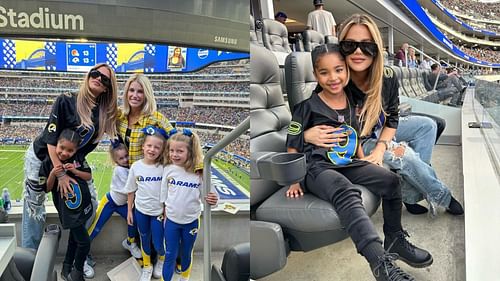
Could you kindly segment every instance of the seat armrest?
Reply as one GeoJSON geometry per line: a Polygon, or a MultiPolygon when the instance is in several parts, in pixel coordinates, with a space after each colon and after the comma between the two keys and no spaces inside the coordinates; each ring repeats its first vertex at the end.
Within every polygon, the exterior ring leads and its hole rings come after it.
{"type": "Polygon", "coordinates": [[[31,276],[31,281],[52,281],[55,262],[56,255],[58,248],[59,242],[61,235],[61,230],[59,226],[54,224],[51,224],[46,227],[36,255],[31,276]]]}
{"type": "Polygon", "coordinates": [[[264,277],[280,270],[286,265],[287,253],[282,230],[278,224],[260,221],[251,221],[250,232],[251,245],[250,257],[251,261],[250,276],[251,279],[258,279],[264,277]]]}
{"type": "Polygon", "coordinates": [[[258,152],[252,153],[251,164],[251,178],[260,178],[274,181],[283,186],[298,182],[304,179],[306,172],[306,162],[305,155],[301,153],[271,152],[258,152]]]}

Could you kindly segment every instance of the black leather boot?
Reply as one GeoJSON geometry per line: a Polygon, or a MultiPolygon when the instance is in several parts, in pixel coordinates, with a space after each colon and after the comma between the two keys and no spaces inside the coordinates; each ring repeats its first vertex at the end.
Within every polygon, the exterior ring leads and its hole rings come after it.
{"type": "Polygon", "coordinates": [[[409,237],[408,233],[403,230],[397,231],[399,232],[386,233],[385,237],[384,246],[385,250],[390,253],[395,253],[399,255],[399,259],[403,261],[409,265],[413,267],[420,268],[426,267],[432,264],[433,260],[431,254],[427,251],[423,249],[417,247],[410,243],[406,238],[409,237]]]}
{"type": "Polygon", "coordinates": [[[402,270],[396,265],[394,261],[398,258],[398,254],[391,254],[387,253],[380,257],[379,256],[379,261],[377,265],[372,268],[372,272],[377,281],[416,281],[413,277],[402,270]]]}
{"type": "Polygon", "coordinates": [[[83,271],[78,271],[75,267],[68,276],[68,277],[67,281],[85,281],[84,277],[83,276],[83,271]]]}
{"type": "Polygon", "coordinates": [[[66,281],[68,280],[68,276],[72,270],[73,266],[73,265],[65,263],[63,263],[63,266],[61,271],[61,275],[62,279],[66,281]]]}

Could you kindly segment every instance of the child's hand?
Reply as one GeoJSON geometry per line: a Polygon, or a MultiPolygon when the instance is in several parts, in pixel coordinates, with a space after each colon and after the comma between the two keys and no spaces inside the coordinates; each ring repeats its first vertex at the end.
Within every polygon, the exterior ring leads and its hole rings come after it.
{"type": "Polygon", "coordinates": [[[209,192],[205,197],[205,201],[210,205],[216,205],[218,201],[218,196],[213,192],[209,192]]]}
{"type": "Polygon", "coordinates": [[[72,163],[67,163],[62,166],[65,168],[63,169],[68,170],[73,172],[76,168],[74,164],[72,163]]]}
{"type": "Polygon", "coordinates": [[[133,226],[133,216],[132,211],[128,211],[127,216],[127,224],[131,226],[133,226]]]}
{"type": "Polygon", "coordinates": [[[299,183],[295,183],[291,185],[287,191],[286,194],[287,197],[296,198],[297,198],[304,195],[304,194],[301,188],[299,183]]]}

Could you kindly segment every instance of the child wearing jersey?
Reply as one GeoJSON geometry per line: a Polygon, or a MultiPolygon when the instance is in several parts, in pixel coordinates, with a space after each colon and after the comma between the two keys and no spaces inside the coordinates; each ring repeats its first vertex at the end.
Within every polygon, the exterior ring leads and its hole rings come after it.
{"type": "Polygon", "coordinates": [[[81,140],[79,135],[72,129],[64,129],[59,136],[56,146],[55,152],[62,165],[53,166],[49,156],[44,160],[41,165],[39,174],[41,179],[46,178],[45,192],[52,191],[52,196],[54,204],[58,212],[63,229],[70,229],[66,253],[61,274],[63,279],[69,281],[84,281],[83,270],[84,264],[86,257],[90,250],[90,240],[84,223],[91,217],[93,208],[92,205],[90,192],[87,183],[91,178],[91,170],[83,155],[76,153],[78,145],[81,140]],[[58,179],[66,175],[72,179],[72,192],[65,197],[57,187],[58,179]]]}
{"type": "MultiPolygon", "coordinates": [[[[128,194],[125,190],[125,187],[129,172],[129,167],[128,150],[124,144],[118,142],[111,145],[109,151],[111,158],[116,165],[113,171],[110,188],[110,191],[105,194],[101,199],[96,213],[96,217],[88,230],[91,241],[98,235],[106,223],[114,212],[118,213],[122,217],[127,221],[128,206],[127,204],[128,194]]],[[[128,225],[128,237],[122,243],[123,247],[129,251],[136,258],[141,258],[142,254],[135,240],[137,232],[135,224],[133,225],[128,225]]]]}
{"type": "Polygon", "coordinates": [[[144,142],[142,146],[144,158],[135,162],[131,166],[124,191],[128,193],[128,207],[127,222],[131,226],[136,223],[140,234],[143,260],[143,269],[140,281],[150,281],[152,276],[160,279],[163,268],[163,264],[165,257],[165,252],[163,244],[163,205],[160,201],[160,197],[163,169],[163,154],[167,137],[167,133],[161,128],[152,126],[148,126],[142,130],[145,135],[144,142]],[[151,264],[151,240],[158,255],[158,259],[154,267],[151,264]]]}
{"type": "MultiPolygon", "coordinates": [[[[307,172],[304,182],[292,184],[286,193],[288,197],[302,197],[304,187],[319,198],[332,203],[343,226],[355,245],[358,252],[366,258],[377,281],[416,280],[399,268],[394,261],[398,256],[386,251],[379,236],[362,203],[361,192],[354,184],[362,185],[383,198],[384,229],[395,231],[401,230],[401,192],[398,176],[387,169],[364,160],[364,155],[358,142],[359,127],[351,93],[343,90],[349,80],[349,74],[345,59],[342,55],[338,45],[334,44],[327,44],[316,47],[311,53],[314,74],[319,86],[319,91],[312,94],[310,98],[294,106],[292,121],[288,130],[287,142],[288,152],[305,152],[307,163],[307,172]],[[327,125],[333,127],[334,143],[331,149],[316,146],[304,141],[304,131],[318,125],[327,125]]],[[[371,101],[372,109],[381,109],[380,101],[371,101]]],[[[372,42],[362,42],[363,49],[372,42]]],[[[416,251],[424,251],[415,247],[416,251]]]]}
{"type": "Polygon", "coordinates": [[[188,129],[183,129],[180,133],[176,129],[172,130],[165,151],[165,166],[163,174],[163,178],[161,194],[161,200],[165,205],[165,227],[164,232],[166,248],[166,263],[163,269],[163,281],[171,281],[179,249],[181,258],[181,274],[180,281],[188,281],[190,276],[192,265],[192,252],[199,228],[199,217],[201,213],[201,208],[202,200],[204,200],[210,205],[216,205],[218,200],[218,196],[212,185],[211,190],[205,197],[202,196],[204,187],[200,170],[195,169],[203,162],[203,155],[199,137],[188,129]]]}

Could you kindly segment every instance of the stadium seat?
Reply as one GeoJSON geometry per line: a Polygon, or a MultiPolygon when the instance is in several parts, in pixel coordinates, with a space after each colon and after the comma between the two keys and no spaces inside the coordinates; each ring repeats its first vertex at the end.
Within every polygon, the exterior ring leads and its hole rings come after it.
{"type": "Polygon", "coordinates": [[[325,43],[339,44],[338,43],[338,38],[332,35],[326,35],[325,38],[325,43]]]}
{"type": "Polygon", "coordinates": [[[401,82],[402,80],[402,87],[403,87],[407,97],[413,98],[417,96],[417,94],[416,94],[411,86],[409,69],[406,67],[402,67],[401,69],[402,77],[401,82]]]}
{"type": "Polygon", "coordinates": [[[288,33],[285,25],[275,20],[271,19],[263,19],[262,34],[263,43],[266,48],[274,52],[279,52],[290,53],[291,51],[288,40],[288,33]]]}
{"type": "Polygon", "coordinates": [[[57,273],[54,269],[56,255],[61,235],[61,230],[59,226],[54,224],[51,224],[46,227],[41,241],[38,250],[22,248],[18,247],[15,252],[13,258],[6,269],[0,277],[0,281],[57,281],[57,273]]]}
{"type": "Polygon", "coordinates": [[[309,52],[310,52],[317,46],[325,43],[325,41],[324,36],[320,33],[314,30],[306,30],[301,34],[303,35],[303,39],[304,51],[309,52]]]}
{"type": "Polygon", "coordinates": [[[231,248],[225,251],[222,263],[221,269],[214,265],[212,266],[211,277],[211,281],[245,281],[249,280],[250,274],[250,243],[242,243],[231,248]]]}

